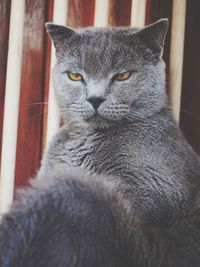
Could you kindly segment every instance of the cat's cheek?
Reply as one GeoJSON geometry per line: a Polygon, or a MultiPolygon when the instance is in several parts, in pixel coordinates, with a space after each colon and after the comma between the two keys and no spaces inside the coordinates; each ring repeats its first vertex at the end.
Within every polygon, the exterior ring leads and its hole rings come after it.
{"type": "Polygon", "coordinates": [[[76,85],[73,86],[73,87],[68,84],[67,84],[64,90],[63,98],[64,97],[66,97],[66,101],[71,100],[73,101],[71,102],[82,102],[85,98],[84,88],[80,87],[76,85]]]}
{"type": "Polygon", "coordinates": [[[88,103],[85,100],[85,103],[81,103],[79,106],[79,107],[78,111],[80,116],[84,119],[87,120],[94,116],[96,112],[92,106],[88,103]]]}
{"type": "Polygon", "coordinates": [[[117,83],[121,83],[117,85],[112,87],[111,90],[110,95],[113,100],[126,103],[131,101],[132,93],[131,91],[130,93],[130,86],[127,86],[122,83],[124,82],[119,82],[117,83]]]}

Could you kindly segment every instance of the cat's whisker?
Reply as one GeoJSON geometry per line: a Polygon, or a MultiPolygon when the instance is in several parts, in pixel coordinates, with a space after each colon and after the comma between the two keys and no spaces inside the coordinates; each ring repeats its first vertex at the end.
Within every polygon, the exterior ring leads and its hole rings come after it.
{"type": "Polygon", "coordinates": [[[159,132],[163,134],[158,127],[158,125],[156,125],[148,120],[148,119],[141,117],[132,113],[129,113],[129,116],[126,116],[126,118],[133,122],[136,122],[133,120],[131,120],[131,118],[134,119],[133,118],[137,119],[146,124],[146,126],[152,127],[154,128],[159,132]]]}
{"type": "Polygon", "coordinates": [[[64,112],[59,112],[59,115],[62,116],[69,115],[69,113],[77,113],[75,109],[69,108],[68,109],[63,111],[64,112]]]}
{"type": "MultiPolygon", "coordinates": [[[[32,119],[38,116],[41,116],[45,114],[43,113],[48,113],[48,110],[45,109],[45,110],[40,111],[36,113],[31,116],[30,115],[30,119],[32,119]]],[[[61,117],[69,114],[69,112],[69,111],[66,111],[64,112],[60,112],[58,113],[59,117],[61,117]]],[[[70,111],[71,112],[72,112],[74,111],[70,111]]]]}
{"type": "Polygon", "coordinates": [[[36,118],[37,117],[43,115],[43,114],[48,112],[48,110],[44,110],[40,111],[36,113],[31,116],[30,115],[30,119],[36,118]]]}
{"type": "Polygon", "coordinates": [[[133,117],[131,118],[135,118],[144,122],[149,123],[149,121],[145,118],[138,115],[134,112],[130,111],[127,115],[133,117]]]}
{"type": "MultiPolygon", "coordinates": [[[[182,113],[184,113],[195,117],[199,117],[200,119],[200,114],[191,112],[181,108],[178,110],[182,113]]],[[[168,108],[171,110],[176,110],[176,108],[170,107],[168,108]]]]}
{"type": "Polygon", "coordinates": [[[47,105],[49,103],[47,102],[34,102],[36,103],[31,103],[25,104],[26,106],[39,105],[47,105]]]}
{"type": "Polygon", "coordinates": [[[131,116],[131,114],[125,114],[127,115],[123,115],[123,117],[131,121],[131,122],[135,122],[134,118],[135,119],[139,120],[143,122],[145,121],[143,120],[142,119],[135,116],[131,116]]]}

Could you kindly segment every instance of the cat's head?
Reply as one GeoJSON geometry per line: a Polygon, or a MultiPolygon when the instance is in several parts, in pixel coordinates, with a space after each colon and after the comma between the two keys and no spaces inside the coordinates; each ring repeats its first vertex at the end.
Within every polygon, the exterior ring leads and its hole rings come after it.
{"type": "Polygon", "coordinates": [[[133,120],[138,117],[147,117],[159,111],[162,107],[166,105],[165,84],[165,65],[162,59],[163,47],[168,25],[167,19],[163,19],[143,29],[129,28],[131,27],[121,28],[86,28],[76,30],[51,23],[46,24],[47,31],[53,40],[56,51],[56,64],[53,71],[53,78],[56,95],[61,113],[65,120],[75,120],[80,119],[96,127],[109,127],[114,124],[127,120],[133,120]]]}

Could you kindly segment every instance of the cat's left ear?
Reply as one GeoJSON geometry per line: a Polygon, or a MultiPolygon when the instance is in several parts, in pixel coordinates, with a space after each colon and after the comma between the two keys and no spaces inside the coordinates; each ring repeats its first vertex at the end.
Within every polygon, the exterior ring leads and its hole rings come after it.
{"type": "Polygon", "coordinates": [[[136,34],[139,39],[140,40],[150,48],[154,53],[160,55],[158,56],[162,56],[165,39],[167,33],[168,27],[168,19],[161,19],[159,20],[153,24],[152,24],[137,32],[136,34]]]}
{"type": "Polygon", "coordinates": [[[60,54],[66,47],[69,43],[72,37],[77,35],[76,31],[68,27],[63,26],[54,24],[54,23],[49,22],[45,24],[47,32],[50,36],[53,41],[56,51],[57,54],[60,54]]]}

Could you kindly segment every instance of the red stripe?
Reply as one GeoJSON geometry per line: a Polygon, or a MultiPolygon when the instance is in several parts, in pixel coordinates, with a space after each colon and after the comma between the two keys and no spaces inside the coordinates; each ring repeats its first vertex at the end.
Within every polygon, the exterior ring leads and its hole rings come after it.
{"type": "Polygon", "coordinates": [[[25,15],[23,52],[22,67],[21,84],[20,107],[19,113],[18,134],[17,144],[16,167],[16,176],[15,185],[18,186],[26,185],[29,177],[33,176],[39,166],[41,155],[42,132],[43,126],[43,115],[44,105],[34,103],[44,102],[44,86],[45,64],[44,58],[45,54],[45,40],[44,36],[45,32],[44,24],[46,20],[46,15],[47,1],[43,0],[30,0],[26,2],[25,15]]]}
{"type": "Polygon", "coordinates": [[[109,26],[129,26],[131,21],[131,5],[132,1],[130,0],[110,0],[109,7],[109,13],[108,22],[109,26]]]}
{"type": "Polygon", "coordinates": [[[68,3],[68,15],[67,24],[68,26],[73,28],[82,27],[92,26],[94,21],[94,14],[95,0],[69,0],[68,3]]]}

